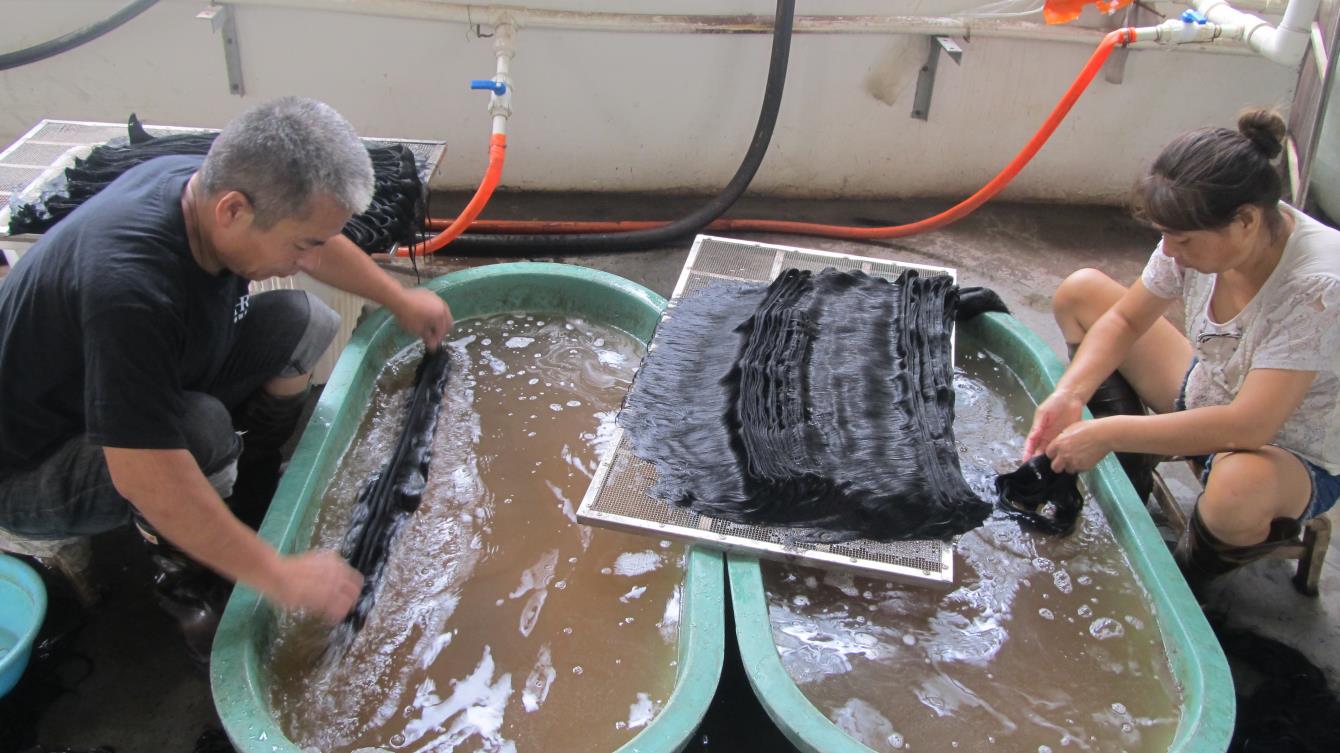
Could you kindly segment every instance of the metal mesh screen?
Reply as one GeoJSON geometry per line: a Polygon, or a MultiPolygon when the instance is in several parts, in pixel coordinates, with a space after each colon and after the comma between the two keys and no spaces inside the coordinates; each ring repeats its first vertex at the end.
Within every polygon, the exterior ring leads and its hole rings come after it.
{"type": "MultiPolygon", "coordinates": [[[[578,512],[578,519],[585,523],[707,545],[730,551],[746,552],[767,558],[848,569],[881,578],[935,584],[952,584],[952,546],[941,541],[879,542],[865,539],[829,545],[801,542],[795,529],[748,525],[701,516],[649,496],[648,491],[658,478],[653,465],[633,455],[629,438],[620,430],[617,440],[601,462],[578,512]]],[[[925,274],[955,274],[951,269],[903,264],[882,260],[704,236],[698,237],[683,269],[672,300],[723,280],[768,282],[783,269],[791,267],[816,271],[831,267],[893,278],[912,267],[925,274]]]]}

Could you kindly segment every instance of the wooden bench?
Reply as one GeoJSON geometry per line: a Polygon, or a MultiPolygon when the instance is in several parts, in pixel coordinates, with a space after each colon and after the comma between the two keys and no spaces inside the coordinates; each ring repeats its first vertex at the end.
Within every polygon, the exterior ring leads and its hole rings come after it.
{"type": "MultiPolygon", "coordinates": [[[[1296,543],[1279,548],[1270,554],[1269,559],[1295,559],[1299,562],[1292,583],[1300,593],[1315,598],[1318,594],[1319,582],[1331,536],[1332,524],[1324,513],[1309,520],[1304,527],[1301,539],[1296,543]]],[[[1154,483],[1152,497],[1171,529],[1180,537],[1187,527],[1187,518],[1159,472],[1155,470],[1153,474],[1154,483]]]]}

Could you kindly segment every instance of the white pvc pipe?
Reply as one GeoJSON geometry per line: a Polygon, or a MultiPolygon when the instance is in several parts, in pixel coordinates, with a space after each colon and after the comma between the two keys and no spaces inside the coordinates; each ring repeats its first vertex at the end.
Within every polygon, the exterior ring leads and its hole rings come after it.
{"type": "Polygon", "coordinates": [[[1198,11],[1213,23],[1242,27],[1242,39],[1250,49],[1275,62],[1292,67],[1301,62],[1311,34],[1311,26],[1321,0],[1289,0],[1279,26],[1275,27],[1256,16],[1237,10],[1226,0],[1196,0],[1195,4],[1198,11]]]}
{"type": "Polygon", "coordinates": [[[492,133],[497,134],[505,134],[507,120],[512,112],[512,99],[513,83],[510,77],[510,61],[515,53],[514,37],[516,28],[510,23],[503,23],[494,28],[494,47],[496,59],[496,73],[493,80],[505,84],[503,95],[491,94],[489,110],[492,115],[492,133]]]}
{"type": "MultiPolygon", "coordinates": [[[[616,13],[542,9],[503,5],[483,6],[425,0],[218,0],[223,5],[272,7],[437,21],[487,26],[513,23],[516,27],[592,31],[660,33],[771,33],[774,25],[772,16],[757,15],[616,13]]],[[[1067,26],[1049,26],[1034,22],[994,19],[899,15],[796,15],[792,30],[798,34],[891,34],[970,36],[1071,43],[1094,47],[1103,38],[1105,31],[1067,26]]],[[[1173,47],[1172,49],[1231,54],[1246,54],[1240,48],[1228,46],[1173,47]]]]}

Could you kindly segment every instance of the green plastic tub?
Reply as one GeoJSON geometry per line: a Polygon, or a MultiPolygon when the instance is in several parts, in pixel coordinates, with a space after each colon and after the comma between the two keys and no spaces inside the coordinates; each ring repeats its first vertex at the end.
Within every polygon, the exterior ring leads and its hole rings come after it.
{"type": "MultiPolygon", "coordinates": [[[[1231,740],[1236,701],[1226,659],[1203,614],[1116,459],[1110,455],[1082,478],[1101,508],[1140,581],[1152,601],[1165,649],[1183,696],[1180,720],[1170,749],[1171,753],[1223,753],[1231,740]]],[[[750,684],[770,717],[798,748],[806,753],[871,753],[869,748],[847,735],[808,700],[787,672],[776,650],[758,559],[729,554],[727,567],[738,642],[750,684]]],[[[983,349],[1004,360],[1036,403],[1050,393],[1065,367],[1036,335],[1011,316],[987,313],[958,329],[959,347],[983,349]]]]}
{"type": "MultiPolygon", "coordinates": [[[[385,311],[377,311],[358,327],[336,366],[280,484],[259,534],[282,552],[291,553],[308,546],[325,487],[362,420],[383,363],[414,341],[385,311]]],[[[455,318],[463,319],[517,311],[574,315],[616,327],[648,343],[665,305],[664,299],[636,283],[603,272],[562,264],[516,263],[494,265],[448,274],[424,285],[450,302],[455,318]]],[[[682,598],[676,688],[656,718],[617,753],[676,753],[686,745],[703,717],[716,690],[724,654],[725,575],[722,555],[694,547],[689,550],[682,598]]],[[[229,602],[214,643],[210,672],[215,703],[226,733],[239,753],[299,753],[300,748],[285,737],[268,704],[268,677],[264,664],[275,621],[274,614],[252,589],[239,586],[229,602]]]]}

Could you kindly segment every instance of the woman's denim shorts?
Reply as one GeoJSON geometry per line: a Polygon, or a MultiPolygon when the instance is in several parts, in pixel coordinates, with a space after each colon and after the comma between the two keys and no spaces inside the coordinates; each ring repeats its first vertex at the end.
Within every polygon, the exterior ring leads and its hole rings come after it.
{"type": "MultiPolygon", "coordinates": [[[[1299,519],[1305,521],[1325,513],[1335,505],[1340,495],[1340,476],[1331,474],[1321,467],[1293,453],[1304,465],[1312,479],[1312,494],[1307,510],[1299,519]]],[[[1199,479],[1202,485],[1206,485],[1211,470],[1213,455],[1187,457],[1204,468],[1199,479]]],[[[1176,411],[1186,410],[1185,397],[1187,381],[1198,360],[1194,358],[1184,378],[1181,389],[1173,407],[1176,411]]]]}

